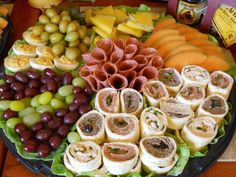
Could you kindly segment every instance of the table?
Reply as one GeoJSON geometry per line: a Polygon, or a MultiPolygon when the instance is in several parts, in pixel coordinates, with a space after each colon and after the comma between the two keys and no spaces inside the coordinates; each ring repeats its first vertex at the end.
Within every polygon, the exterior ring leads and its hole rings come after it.
{"type": "MultiPolygon", "coordinates": [[[[27,28],[35,23],[41,11],[32,8],[27,4],[27,0],[15,0],[15,4],[11,16],[12,22],[13,20],[14,29],[11,41],[13,42],[17,39],[21,38],[22,34],[27,28]]],[[[0,177],[2,171],[2,177],[43,177],[39,174],[33,174],[14,158],[10,151],[8,151],[0,139],[0,177]]],[[[207,171],[200,177],[219,177],[223,176],[228,177],[236,177],[236,162],[217,162],[207,171]]],[[[139,6],[140,3],[144,3],[153,7],[165,7],[166,3],[157,3],[153,1],[135,0],[137,1],[127,0],[119,0],[113,1],[115,0],[109,1],[97,0],[95,4],[83,2],[80,6],[97,5],[108,5],[108,4],[119,5],[123,4],[135,6],[139,6]]],[[[233,56],[236,56],[236,51],[233,56]]]]}

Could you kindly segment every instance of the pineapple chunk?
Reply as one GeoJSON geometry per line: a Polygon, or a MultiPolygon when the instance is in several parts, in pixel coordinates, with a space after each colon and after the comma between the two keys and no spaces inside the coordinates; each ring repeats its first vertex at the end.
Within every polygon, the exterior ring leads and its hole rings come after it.
{"type": "Polygon", "coordinates": [[[127,23],[122,23],[117,26],[117,30],[118,30],[124,33],[130,34],[137,37],[141,37],[143,35],[144,31],[139,29],[132,28],[128,26],[127,27],[127,23]]]}
{"type": "Polygon", "coordinates": [[[152,18],[153,17],[151,13],[149,12],[138,12],[135,14],[129,14],[130,19],[127,24],[130,27],[142,30],[149,32],[151,32],[154,28],[152,18]]]}
{"type": "Polygon", "coordinates": [[[96,15],[95,17],[91,17],[90,19],[92,23],[98,27],[100,29],[106,33],[110,35],[112,34],[112,32],[116,18],[117,17],[105,15],[96,15]]]}
{"type": "Polygon", "coordinates": [[[92,27],[92,28],[94,32],[95,32],[100,36],[103,38],[115,38],[116,36],[116,30],[117,32],[116,28],[113,28],[112,34],[108,34],[99,28],[95,26],[92,27]]]}
{"type": "Polygon", "coordinates": [[[85,13],[85,21],[87,24],[91,24],[90,18],[94,16],[94,13],[91,8],[90,8],[86,10],[85,13]]]}
{"type": "Polygon", "coordinates": [[[116,22],[115,23],[117,24],[125,22],[128,18],[126,11],[126,9],[124,8],[120,9],[114,9],[114,11],[116,18],[116,22]]]}
{"type": "Polygon", "coordinates": [[[114,15],[114,10],[112,6],[110,6],[112,5],[108,6],[96,11],[95,14],[98,15],[109,15],[114,16],[115,14],[114,15]]]}

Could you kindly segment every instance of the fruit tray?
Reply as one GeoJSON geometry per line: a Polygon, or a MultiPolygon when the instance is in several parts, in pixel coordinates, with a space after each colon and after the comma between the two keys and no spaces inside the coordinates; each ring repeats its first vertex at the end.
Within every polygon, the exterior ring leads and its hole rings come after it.
{"type": "MultiPolygon", "coordinates": [[[[211,144],[208,151],[207,155],[205,157],[199,158],[190,159],[183,172],[179,177],[195,177],[199,176],[218,160],[224,152],[228,146],[234,134],[236,125],[236,91],[236,86],[235,81],[234,83],[231,94],[229,98],[229,101],[233,103],[232,106],[230,113],[232,115],[232,119],[229,125],[225,125],[225,135],[221,138],[220,138],[216,144],[211,144]]],[[[22,158],[16,151],[15,145],[9,141],[7,137],[5,135],[1,128],[0,131],[0,136],[3,140],[8,149],[9,149],[20,162],[32,172],[36,174],[40,173],[48,177],[56,177],[58,176],[52,174],[50,168],[51,164],[52,163],[39,160],[27,160],[22,158]]],[[[159,175],[158,175],[157,177],[163,177],[159,175]]],[[[2,66],[1,70],[2,72],[3,68],[2,66]]]]}

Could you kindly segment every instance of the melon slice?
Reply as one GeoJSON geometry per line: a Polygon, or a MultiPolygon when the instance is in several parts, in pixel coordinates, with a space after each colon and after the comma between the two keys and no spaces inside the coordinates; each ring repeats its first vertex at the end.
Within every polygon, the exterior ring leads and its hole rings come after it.
{"type": "Polygon", "coordinates": [[[145,45],[150,46],[154,45],[160,38],[170,35],[177,35],[180,33],[176,30],[172,29],[160,29],[162,30],[154,31],[149,38],[145,41],[145,45]]]}
{"type": "Polygon", "coordinates": [[[166,43],[164,43],[166,44],[158,48],[157,49],[157,50],[160,55],[160,56],[164,58],[166,54],[167,54],[172,50],[182,45],[188,44],[185,42],[187,41],[179,40],[175,40],[177,41],[173,41],[166,43]]]}
{"type": "Polygon", "coordinates": [[[193,28],[183,24],[177,24],[174,29],[178,30],[180,34],[184,34],[192,32],[199,32],[199,31],[193,28]]]}
{"type": "Polygon", "coordinates": [[[205,45],[210,46],[218,46],[216,44],[208,40],[201,39],[203,40],[199,40],[196,39],[196,40],[189,41],[192,45],[197,46],[207,46],[205,45]]]}
{"type": "Polygon", "coordinates": [[[201,52],[203,51],[199,48],[190,44],[184,44],[186,45],[182,45],[171,50],[163,59],[166,61],[171,57],[180,53],[190,51],[194,51],[201,52]]]}
{"type": "Polygon", "coordinates": [[[167,62],[166,60],[165,67],[171,67],[175,68],[179,71],[181,71],[184,66],[189,65],[197,65],[204,62],[207,58],[207,56],[200,52],[192,51],[186,51],[188,52],[183,52],[175,55],[169,58],[167,62]]]}
{"type": "Polygon", "coordinates": [[[156,24],[155,29],[155,31],[160,30],[166,28],[167,28],[171,25],[176,24],[176,22],[174,18],[166,18],[161,20],[156,24]]]}
{"type": "Polygon", "coordinates": [[[91,22],[95,25],[101,30],[108,34],[111,34],[115,23],[116,17],[107,15],[97,15],[95,16],[90,18],[91,22]]]}
{"type": "Polygon", "coordinates": [[[183,34],[186,38],[187,41],[198,40],[208,40],[208,35],[198,32],[192,32],[184,34],[183,34]]]}
{"type": "Polygon", "coordinates": [[[171,35],[168,35],[163,37],[158,40],[157,41],[153,46],[154,48],[158,48],[164,45],[169,42],[178,40],[179,41],[185,41],[185,37],[181,35],[175,34],[171,35]]]}
{"type": "Polygon", "coordinates": [[[143,35],[144,31],[139,29],[132,28],[128,26],[127,25],[126,23],[122,23],[117,26],[117,30],[118,30],[124,33],[132,35],[139,38],[140,37],[143,35]]]}
{"type": "Polygon", "coordinates": [[[207,59],[203,62],[200,64],[199,65],[204,68],[211,72],[211,71],[222,70],[220,71],[225,71],[229,69],[230,67],[226,60],[225,60],[220,57],[212,55],[207,55],[207,59]]]}

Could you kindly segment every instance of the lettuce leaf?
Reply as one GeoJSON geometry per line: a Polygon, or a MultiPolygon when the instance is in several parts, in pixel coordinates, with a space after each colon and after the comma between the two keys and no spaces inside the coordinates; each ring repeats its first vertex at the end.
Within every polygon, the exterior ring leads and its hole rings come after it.
{"type": "Polygon", "coordinates": [[[171,171],[168,172],[168,175],[171,175],[176,176],[182,173],[184,169],[187,164],[190,157],[190,152],[189,148],[187,144],[178,144],[177,148],[178,160],[176,164],[171,170],[171,171]]]}
{"type": "Polygon", "coordinates": [[[199,157],[203,157],[207,154],[208,150],[208,146],[207,146],[200,151],[190,152],[190,157],[193,158],[199,157]]]}
{"type": "Polygon", "coordinates": [[[140,12],[147,12],[151,11],[151,8],[148,6],[144,4],[140,4],[140,5],[137,11],[140,12]]]}

